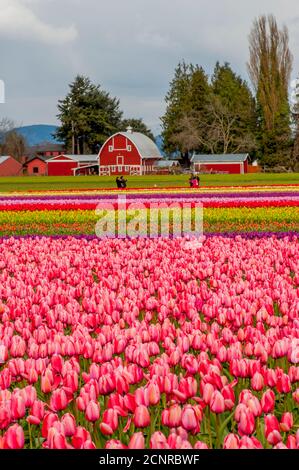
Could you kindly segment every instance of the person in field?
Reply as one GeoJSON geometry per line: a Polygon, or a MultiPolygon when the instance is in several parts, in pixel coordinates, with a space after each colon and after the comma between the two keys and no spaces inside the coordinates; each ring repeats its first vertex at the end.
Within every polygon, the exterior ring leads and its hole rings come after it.
{"type": "Polygon", "coordinates": [[[123,190],[124,189],[127,187],[127,180],[124,179],[123,174],[120,178],[120,186],[123,190]]]}

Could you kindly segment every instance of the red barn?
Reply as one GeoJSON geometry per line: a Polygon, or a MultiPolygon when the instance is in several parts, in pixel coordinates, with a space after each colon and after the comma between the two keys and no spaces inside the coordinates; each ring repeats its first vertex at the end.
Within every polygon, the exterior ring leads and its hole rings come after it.
{"type": "Polygon", "coordinates": [[[110,137],[104,144],[101,149],[98,156],[99,162],[99,175],[117,175],[121,174],[132,175],[139,175],[151,173],[154,169],[156,162],[162,158],[162,157],[157,146],[150,138],[143,134],[138,132],[133,132],[132,128],[128,127],[127,132],[119,132],[110,137]]]}
{"type": "Polygon", "coordinates": [[[41,157],[35,156],[30,159],[26,164],[27,174],[30,176],[46,176],[47,174],[47,165],[46,161],[47,157],[41,157]]]}
{"type": "Polygon", "coordinates": [[[191,159],[191,167],[192,171],[199,172],[215,173],[230,174],[243,174],[248,172],[248,162],[249,154],[225,154],[203,155],[198,155],[194,154],[191,159]]]}
{"type": "Polygon", "coordinates": [[[98,155],[63,155],[56,156],[46,161],[48,168],[48,176],[72,176],[80,174],[97,174],[98,170],[98,155]]]}
{"type": "Polygon", "coordinates": [[[22,176],[23,172],[23,165],[12,157],[10,156],[0,156],[0,176],[22,176]]]}

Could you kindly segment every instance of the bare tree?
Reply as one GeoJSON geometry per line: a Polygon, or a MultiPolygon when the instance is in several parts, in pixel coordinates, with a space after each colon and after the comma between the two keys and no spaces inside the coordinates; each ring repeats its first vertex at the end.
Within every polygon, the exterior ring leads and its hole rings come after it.
{"type": "Polygon", "coordinates": [[[15,123],[10,119],[6,117],[3,117],[0,121],[0,144],[4,143],[3,142],[3,140],[6,134],[11,131],[15,128],[15,123]]]}
{"type": "Polygon", "coordinates": [[[2,155],[8,155],[13,156],[16,160],[21,161],[21,160],[24,155],[26,151],[26,141],[24,137],[16,132],[16,131],[13,130],[6,133],[1,147],[1,151],[2,155]]]}
{"type": "Polygon", "coordinates": [[[221,101],[219,97],[211,95],[209,103],[204,113],[185,114],[178,123],[179,132],[172,137],[174,144],[178,144],[184,152],[190,153],[193,150],[204,147],[208,153],[237,153],[242,151],[247,153],[255,149],[256,145],[252,133],[246,132],[240,132],[239,111],[231,109],[221,101]]]}

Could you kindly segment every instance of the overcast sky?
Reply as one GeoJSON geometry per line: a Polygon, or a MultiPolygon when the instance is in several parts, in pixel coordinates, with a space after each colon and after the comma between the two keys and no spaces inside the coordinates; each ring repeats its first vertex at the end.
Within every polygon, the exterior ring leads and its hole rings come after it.
{"type": "Polygon", "coordinates": [[[164,98],[176,65],[181,59],[202,65],[210,75],[217,60],[230,62],[234,70],[247,79],[246,63],[248,56],[248,35],[253,19],[260,14],[274,13],[280,25],[284,22],[289,28],[291,49],[294,57],[293,79],[299,75],[299,0],[184,0],[0,0],[0,78],[6,82],[6,104],[0,104],[0,117],[8,116],[19,125],[42,123],[56,125],[57,101],[67,93],[69,84],[76,74],[85,74],[113,95],[119,97],[125,117],[142,117],[155,133],[159,132],[160,118],[164,110],[164,98]]]}

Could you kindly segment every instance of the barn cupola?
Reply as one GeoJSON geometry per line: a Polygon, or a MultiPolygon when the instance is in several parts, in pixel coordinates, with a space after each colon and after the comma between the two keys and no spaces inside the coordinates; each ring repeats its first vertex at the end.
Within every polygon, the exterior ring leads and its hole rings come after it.
{"type": "Polygon", "coordinates": [[[132,134],[133,132],[133,128],[130,126],[128,126],[126,130],[128,132],[126,133],[132,134]]]}

